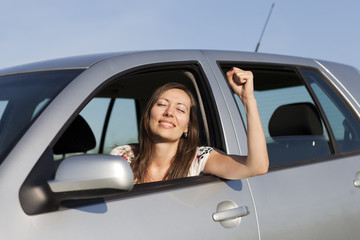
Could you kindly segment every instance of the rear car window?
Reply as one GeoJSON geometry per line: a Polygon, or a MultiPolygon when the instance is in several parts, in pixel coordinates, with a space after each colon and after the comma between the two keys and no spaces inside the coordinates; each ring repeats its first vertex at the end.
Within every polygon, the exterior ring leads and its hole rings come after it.
{"type": "MultiPolygon", "coordinates": [[[[303,80],[294,68],[268,67],[257,67],[237,66],[240,68],[252,71],[254,76],[254,93],[258,104],[259,112],[265,134],[271,167],[299,162],[324,156],[331,155],[333,151],[330,142],[330,138],[326,127],[314,100],[303,80]]],[[[241,116],[246,117],[242,103],[236,94],[234,94],[241,116]]],[[[246,119],[244,117],[243,122],[246,126],[246,119]]],[[[224,73],[228,70],[224,68],[224,73]]]]}

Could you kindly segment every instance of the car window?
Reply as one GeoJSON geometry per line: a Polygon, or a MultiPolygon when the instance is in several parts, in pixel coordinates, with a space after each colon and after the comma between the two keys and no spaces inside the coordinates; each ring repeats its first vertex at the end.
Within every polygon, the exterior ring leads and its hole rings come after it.
{"type": "Polygon", "coordinates": [[[115,146],[138,142],[137,135],[138,137],[138,125],[136,107],[134,99],[116,98],[118,99],[102,98],[94,98],[80,113],[88,123],[93,131],[97,143],[96,148],[90,151],[90,153],[100,153],[108,154],[115,146]],[[107,126],[105,126],[106,122],[106,115],[109,110],[109,117],[107,126]],[[102,137],[105,139],[103,144],[100,147],[102,137]],[[103,136],[104,127],[106,127],[106,135],[103,136]],[[114,100],[114,104],[112,106],[110,102],[114,100]]]}
{"type": "Polygon", "coordinates": [[[0,122],[3,116],[5,111],[8,104],[8,101],[6,100],[0,100],[0,122]]]}
{"type": "Polygon", "coordinates": [[[32,122],[41,112],[48,103],[73,79],[80,74],[84,70],[77,70],[67,70],[49,71],[9,75],[0,77],[0,112],[1,116],[0,127],[0,163],[2,162],[7,152],[20,136],[25,132],[32,122]]]}
{"type": "Polygon", "coordinates": [[[338,150],[343,153],[348,152],[355,151],[360,149],[360,125],[359,121],[350,110],[349,108],[333,89],[328,85],[324,79],[318,72],[312,70],[306,69],[301,70],[301,71],[313,90],[319,101],[328,121],[334,137],[336,141],[338,150]]]}
{"type": "MultiPolygon", "coordinates": [[[[176,67],[173,69],[149,69],[117,78],[103,88],[98,90],[98,94],[86,104],[54,146],[53,148],[55,164],[60,164],[61,160],[73,155],[88,154],[109,154],[112,149],[118,146],[138,143],[139,123],[141,115],[147,104],[148,100],[156,89],[169,81],[169,80],[182,83],[192,90],[198,100],[200,97],[194,75],[189,71],[196,71],[193,69],[187,70],[187,68],[176,67]]],[[[198,118],[201,131],[200,132],[201,143],[205,145],[209,145],[209,134],[206,122],[205,106],[201,105],[198,118]]]]}
{"type": "MultiPolygon", "coordinates": [[[[94,137],[94,141],[95,145],[86,151],[87,154],[96,154],[100,153],[109,154],[112,149],[117,146],[132,143],[138,143],[138,126],[136,106],[134,99],[116,98],[94,97],[79,114],[87,124],[94,137]]],[[[75,155],[84,154],[83,149],[68,151],[66,149],[63,151],[55,151],[54,159],[57,160],[75,155]]]]}
{"type": "MultiPolygon", "coordinates": [[[[261,121],[264,129],[270,161],[270,166],[274,166],[298,162],[318,157],[330,155],[331,151],[329,136],[323,120],[320,116],[318,109],[306,86],[295,70],[287,68],[283,69],[260,67],[253,68],[244,66],[238,66],[241,68],[251,70],[254,76],[254,92],[258,105],[261,121]]],[[[239,98],[234,94],[241,116],[245,116],[245,111],[239,98]]],[[[246,125],[246,119],[243,119],[244,124],[246,125]]]]}
{"type": "Polygon", "coordinates": [[[36,106],[32,115],[32,119],[37,116],[37,115],[49,101],[51,99],[47,98],[43,100],[44,101],[38,102],[40,103],[36,106]]]}
{"type": "Polygon", "coordinates": [[[113,111],[109,120],[109,124],[106,132],[106,136],[104,144],[104,149],[103,153],[108,154],[115,147],[121,145],[132,143],[138,143],[138,123],[137,114],[136,103],[135,99],[123,99],[116,99],[114,103],[113,111]]]}

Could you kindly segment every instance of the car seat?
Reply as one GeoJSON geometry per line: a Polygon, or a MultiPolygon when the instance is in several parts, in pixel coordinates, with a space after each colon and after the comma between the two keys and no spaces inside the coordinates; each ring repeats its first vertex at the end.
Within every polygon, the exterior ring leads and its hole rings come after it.
{"type": "Polygon", "coordinates": [[[330,153],[329,145],[324,135],[323,128],[320,116],[315,106],[309,102],[301,102],[299,103],[288,104],[280,106],[276,109],[270,119],[268,128],[272,141],[268,143],[268,149],[270,161],[272,165],[283,163],[287,163],[326,155],[330,153]]]}
{"type": "Polygon", "coordinates": [[[82,152],[84,153],[96,147],[96,142],[95,137],[89,125],[81,115],[78,115],[75,119],[65,131],[53,148],[54,154],[60,154],[64,155],[70,153],[75,153],[82,152]]]}

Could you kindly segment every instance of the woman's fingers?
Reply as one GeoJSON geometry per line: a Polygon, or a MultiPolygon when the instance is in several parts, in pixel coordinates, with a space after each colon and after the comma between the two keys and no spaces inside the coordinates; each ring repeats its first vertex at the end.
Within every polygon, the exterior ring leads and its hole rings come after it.
{"type": "Polygon", "coordinates": [[[253,76],[251,71],[245,71],[241,69],[233,67],[232,69],[227,72],[227,74],[226,74],[229,81],[231,80],[235,83],[239,85],[245,84],[247,80],[251,79],[253,76]]]}
{"type": "Polygon", "coordinates": [[[235,93],[242,99],[252,95],[253,93],[253,75],[251,71],[245,71],[239,68],[234,67],[226,73],[228,80],[229,84],[235,93]]]}

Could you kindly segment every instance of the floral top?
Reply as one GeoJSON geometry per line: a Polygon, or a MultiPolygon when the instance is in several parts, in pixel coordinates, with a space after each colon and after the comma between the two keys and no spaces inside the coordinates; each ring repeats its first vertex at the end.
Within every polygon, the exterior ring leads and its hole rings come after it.
{"type": "MultiPolygon", "coordinates": [[[[213,149],[212,147],[202,146],[197,148],[197,152],[193,160],[189,170],[188,176],[198,176],[203,171],[208,158],[210,154],[213,149]]],[[[123,145],[115,148],[109,153],[112,155],[114,155],[123,157],[130,163],[134,160],[135,156],[134,151],[135,153],[135,145],[123,145]]]]}

